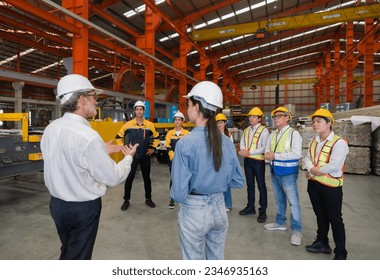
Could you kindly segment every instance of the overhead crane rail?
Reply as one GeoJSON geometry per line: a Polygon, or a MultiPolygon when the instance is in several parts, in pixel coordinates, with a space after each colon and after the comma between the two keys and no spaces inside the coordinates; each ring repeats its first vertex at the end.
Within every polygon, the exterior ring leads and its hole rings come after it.
{"type": "Polygon", "coordinates": [[[302,28],[322,26],[342,22],[347,22],[369,18],[378,18],[380,15],[380,4],[371,4],[350,8],[338,9],[324,12],[287,17],[275,19],[271,19],[248,23],[201,30],[193,30],[191,33],[192,40],[198,42],[219,39],[235,37],[250,34],[261,34],[267,32],[283,31],[288,30],[302,28]]]}

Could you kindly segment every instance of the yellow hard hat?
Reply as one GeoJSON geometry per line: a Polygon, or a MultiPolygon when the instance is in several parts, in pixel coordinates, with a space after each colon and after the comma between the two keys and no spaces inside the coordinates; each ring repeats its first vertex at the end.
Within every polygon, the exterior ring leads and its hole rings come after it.
{"type": "Polygon", "coordinates": [[[332,124],[334,123],[334,119],[332,114],[329,110],[322,108],[321,108],[317,110],[311,115],[310,114],[310,118],[313,119],[315,117],[323,117],[327,118],[327,121],[330,121],[331,119],[332,124]]]}
{"type": "Polygon", "coordinates": [[[281,106],[275,109],[271,112],[271,116],[272,116],[277,112],[283,112],[287,114],[289,117],[290,115],[289,110],[285,107],[281,106]]]}
{"type": "Polygon", "coordinates": [[[227,121],[227,117],[222,113],[220,113],[216,115],[216,122],[221,121],[227,121]]]}
{"type": "Polygon", "coordinates": [[[264,114],[263,113],[261,109],[257,107],[252,108],[249,112],[248,115],[259,116],[259,117],[263,117],[264,114]]]}

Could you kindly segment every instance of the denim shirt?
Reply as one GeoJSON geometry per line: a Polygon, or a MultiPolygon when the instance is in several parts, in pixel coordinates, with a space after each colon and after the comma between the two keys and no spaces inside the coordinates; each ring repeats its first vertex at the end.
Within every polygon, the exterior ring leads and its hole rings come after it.
{"type": "Polygon", "coordinates": [[[237,157],[235,146],[227,136],[222,135],[222,148],[223,154],[221,167],[218,172],[215,171],[212,157],[207,150],[206,127],[198,126],[193,129],[191,133],[182,138],[177,142],[175,155],[173,161],[171,177],[172,181],[171,196],[176,202],[184,202],[190,192],[207,195],[226,191],[228,187],[233,188],[242,188],[244,183],[241,167],[237,157]]]}

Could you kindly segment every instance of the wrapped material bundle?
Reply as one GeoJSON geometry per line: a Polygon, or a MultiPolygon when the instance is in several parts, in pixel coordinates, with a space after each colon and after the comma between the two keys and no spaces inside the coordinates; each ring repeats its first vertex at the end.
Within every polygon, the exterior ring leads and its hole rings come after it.
{"type": "Polygon", "coordinates": [[[333,129],[336,134],[340,136],[345,137],[348,141],[349,142],[349,146],[366,147],[371,147],[371,124],[369,123],[365,123],[360,125],[354,126],[351,121],[343,121],[337,120],[333,125],[333,129]]]}

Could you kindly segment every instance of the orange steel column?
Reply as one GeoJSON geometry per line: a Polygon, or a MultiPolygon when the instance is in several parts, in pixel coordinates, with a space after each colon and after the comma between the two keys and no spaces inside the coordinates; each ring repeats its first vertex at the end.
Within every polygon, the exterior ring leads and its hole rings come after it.
{"type": "MultiPolygon", "coordinates": [[[[316,108],[319,108],[321,104],[322,102],[323,104],[323,96],[324,98],[323,90],[324,90],[323,86],[324,81],[322,81],[323,83],[321,84],[318,83],[315,90],[316,99],[315,97],[316,104],[316,108]]],[[[323,71],[324,67],[323,66],[323,60],[320,60],[318,65],[316,68],[316,76],[319,80],[320,79],[324,76],[323,71]]]]}
{"type": "Polygon", "coordinates": [[[198,80],[203,81],[206,79],[206,70],[207,68],[210,64],[210,59],[202,55],[200,55],[200,71],[196,73],[195,73],[194,77],[198,80]]]}
{"type": "MultiPolygon", "coordinates": [[[[341,73],[340,67],[336,67],[333,74],[334,84],[334,104],[336,104],[340,103],[339,93],[340,91],[340,71],[341,73]]],[[[340,63],[340,43],[339,39],[336,39],[334,45],[334,64],[339,63],[340,63]]]]}
{"type": "MultiPolygon", "coordinates": [[[[286,83],[284,86],[284,103],[287,104],[288,102],[288,86],[286,83]]],[[[288,78],[288,74],[286,72],[284,76],[285,80],[289,79],[288,78]]],[[[301,86],[302,88],[302,83],[301,86]]]]}
{"type": "MultiPolygon", "coordinates": [[[[88,77],[88,55],[89,51],[88,42],[88,27],[83,25],[82,23],[76,21],[69,17],[65,17],[67,21],[74,24],[80,28],[80,34],[74,34],[72,41],[73,53],[72,51],[73,60],[72,71],[76,74],[80,74],[88,77]]],[[[89,4],[87,0],[69,0],[65,1],[62,1],[62,6],[78,15],[87,20],[89,16],[89,4]]]]}
{"type": "MultiPolygon", "coordinates": [[[[353,77],[354,63],[354,59],[353,52],[347,54],[347,59],[343,61],[343,65],[346,69],[346,102],[353,102],[353,77]]],[[[348,50],[350,50],[353,46],[353,39],[354,35],[353,30],[353,22],[348,22],[346,28],[346,54],[348,50]]]]}
{"type": "MultiPolygon", "coordinates": [[[[229,103],[227,91],[227,86],[229,86],[229,90],[231,93],[232,89],[232,84],[231,84],[229,79],[225,77],[223,77],[222,83],[221,90],[223,94],[223,104],[229,103]]],[[[218,84],[218,81],[215,81],[216,84],[218,84]]]]}
{"type": "MultiPolygon", "coordinates": [[[[212,81],[216,84],[218,85],[218,81],[220,76],[222,75],[222,71],[219,69],[215,69],[215,67],[213,67],[213,77],[212,81]]],[[[226,104],[226,100],[224,96],[224,94],[223,95],[223,103],[226,104]]],[[[223,89],[224,88],[220,88],[222,89],[222,92],[224,92],[223,89]]],[[[224,79],[223,81],[223,86],[224,84],[224,79]]]]}
{"type": "MultiPolygon", "coordinates": [[[[190,50],[192,46],[191,42],[187,42],[181,35],[180,41],[179,52],[179,58],[173,60],[173,67],[174,67],[184,73],[188,72],[187,71],[187,54],[190,50]]],[[[179,103],[180,111],[184,113],[186,112],[186,99],[181,96],[187,95],[187,81],[185,77],[184,77],[179,80],[179,103]]],[[[186,26],[182,28],[186,29],[186,26]]]]}
{"type": "MultiPolygon", "coordinates": [[[[142,49],[150,55],[155,56],[155,32],[157,28],[162,22],[162,16],[154,12],[147,6],[145,17],[145,35],[138,38],[137,43],[137,47],[142,49]]],[[[146,100],[150,103],[150,119],[153,120],[154,116],[154,106],[155,76],[155,64],[152,59],[145,67],[145,96],[146,100]]]]}
{"type": "MultiPolygon", "coordinates": [[[[330,76],[328,76],[327,78],[326,76],[324,91],[325,89],[325,97],[324,102],[325,102],[329,103],[330,101],[331,96],[330,87],[330,76]]],[[[329,50],[326,55],[326,60],[325,64],[326,71],[324,72],[328,73],[330,71],[331,65],[331,56],[329,50]]]]}
{"type": "Polygon", "coordinates": [[[243,95],[243,92],[240,86],[236,85],[235,86],[235,92],[231,102],[233,106],[234,105],[241,105],[241,99],[243,95]]]}
{"type": "MultiPolygon", "coordinates": [[[[364,54],[364,107],[368,107],[373,105],[373,82],[372,78],[374,73],[374,34],[371,35],[367,40],[364,46],[364,49],[359,49],[360,52],[364,54]]],[[[370,30],[373,25],[373,19],[365,19],[365,31],[366,33],[370,30]]]]}

